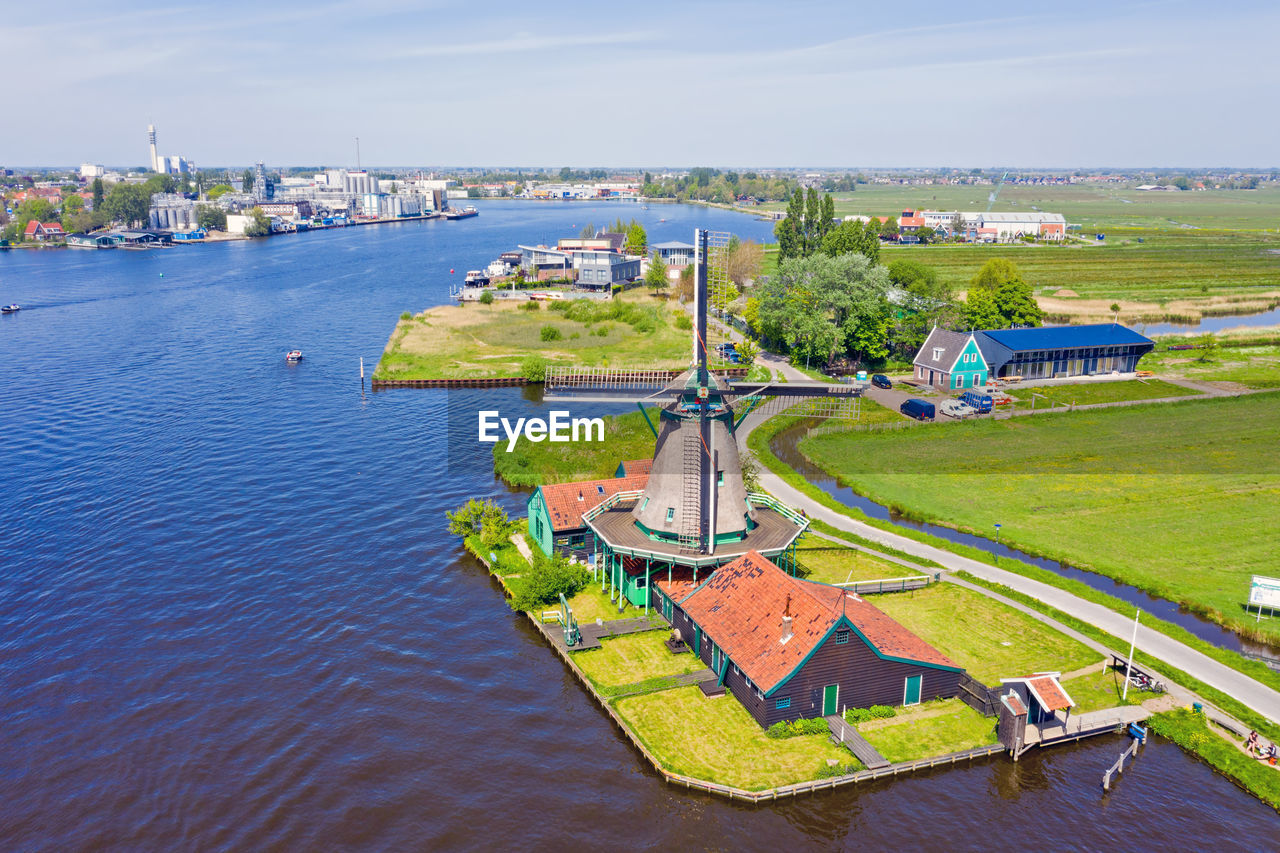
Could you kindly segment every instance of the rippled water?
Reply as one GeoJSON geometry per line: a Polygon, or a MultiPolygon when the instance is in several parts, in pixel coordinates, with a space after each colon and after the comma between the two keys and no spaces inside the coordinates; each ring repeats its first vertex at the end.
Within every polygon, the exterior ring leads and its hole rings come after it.
{"type": "MultiPolygon", "coordinates": [[[[560,845],[700,848],[906,846],[957,850],[1017,837],[1032,819],[1063,847],[1145,849],[1190,838],[1248,848],[1277,829],[1276,814],[1166,744],[1154,743],[1106,800],[1097,781],[1123,745],[1111,737],[1012,763],[1001,760],[764,808],[748,808],[668,788],[650,771],[527,623],[511,613],[488,575],[443,532],[442,512],[470,496],[494,496],[518,510],[525,499],[494,481],[487,452],[454,450],[448,477],[438,425],[447,407],[443,391],[360,392],[358,358],[371,368],[399,312],[444,301],[449,284],[517,242],[545,241],[621,215],[642,217],[653,240],[688,239],[694,223],[763,237],[770,225],[727,213],[684,207],[486,203],[478,220],[356,228],[261,241],[148,252],[15,251],[0,256],[0,301],[24,304],[22,313],[0,319],[0,756],[0,849],[446,849],[560,845]],[[287,366],[282,354],[297,346],[307,357],[287,366]]],[[[514,389],[465,392],[460,404],[528,411],[538,402],[514,389]]]]}

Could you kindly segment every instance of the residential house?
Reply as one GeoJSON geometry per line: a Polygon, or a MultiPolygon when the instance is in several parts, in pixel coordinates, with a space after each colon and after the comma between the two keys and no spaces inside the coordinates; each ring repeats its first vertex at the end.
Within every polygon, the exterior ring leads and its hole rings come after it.
{"type": "Polygon", "coordinates": [[[656,580],[652,602],[700,658],[763,728],[780,721],[840,714],[847,708],[876,705],[908,705],[958,695],[962,668],[861,597],[841,588],[794,578],[754,550],[719,568],[699,586],[688,580],[656,580]]]}
{"type": "Polygon", "coordinates": [[[648,482],[648,473],[605,479],[538,486],[527,502],[529,536],[545,554],[550,555],[556,551],[595,551],[591,533],[581,516],[618,492],[642,491],[648,482]]]}
{"type": "Polygon", "coordinates": [[[974,333],[952,331],[934,327],[914,359],[914,378],[929,385],[942,390],[957,390],[984,386],[988,378],[988,367],[974,333]]]}
{"type": "Polygon", "coordinates": [[[65,238],[65,233],[60,223],[54,222],[43,223],[32,219],[27,224],[23,233],[24,239],[42,242],[59,242],[65,238]]]}

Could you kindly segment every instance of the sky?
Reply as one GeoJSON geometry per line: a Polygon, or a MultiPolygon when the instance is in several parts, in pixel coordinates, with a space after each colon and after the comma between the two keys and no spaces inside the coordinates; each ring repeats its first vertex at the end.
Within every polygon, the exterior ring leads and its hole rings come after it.
{"type": "Polygon", "coordinates": [[[364,166],[729,167],[1267,167],[1279,165],[1280,3],[1078,1],[1066,4],[951,2],[674,2],[590,3],[385,0],[186,3],[142,0],[111,4],[74,0],[55,4],[12,3],[1,25],[12,84],[5,95],[9,118],[0,123],[0,165],[147,165],[146,126],[157,125],[160,153],[182,155],[205,167],[253,164],[355,166],[357,136],[364,166]]]}

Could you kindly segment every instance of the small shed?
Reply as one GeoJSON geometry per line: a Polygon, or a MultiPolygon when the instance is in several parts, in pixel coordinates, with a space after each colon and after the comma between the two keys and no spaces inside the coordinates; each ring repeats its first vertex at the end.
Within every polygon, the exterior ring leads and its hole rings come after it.
{"type": "Polygon", "coordinates": [[[1001,679],[1001,683],[1006,689],[1005,694],[1014,693],[1025,708],[1026,721],[1033,724],[1038,724],[1055,718],[1059,710],[1067,715],[1075,704],[1063,687],[1060,681],[1060,672],[1043,672],[1024,677],[1001,679]]]}

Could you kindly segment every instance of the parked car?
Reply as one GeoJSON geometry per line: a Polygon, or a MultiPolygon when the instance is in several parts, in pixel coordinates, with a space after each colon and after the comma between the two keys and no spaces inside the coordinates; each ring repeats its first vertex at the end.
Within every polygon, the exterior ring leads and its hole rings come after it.
{"type": "Polygon", "coordinates": [[[934,404],[919,398],[909,398],[900,405],[900,412],[908,417],[921,421],[930,420],[934,420],[936,415],[934,404]]]}
{"type": "Polygon", "coordinates": [[[892,383],[887,376],[880,374],[876,374],[871,377],[871,384],[879,388],[888,389],[892,388],[892,383]]]}
{"type": "Polygon", "coordinates": [[[959,400],[975,410],[977,413],[986,414],[991,412],[994,401],[991,395],[981,393],[977,391],[967,391],[960,395],[959,400]]]}
{"type": "Polygon", "coordinates": [[[962,419],[977,414],[977,410],[960,400],[953,399],[942,402],[940,408],[942,414],[958,419],[962,419]]]}

